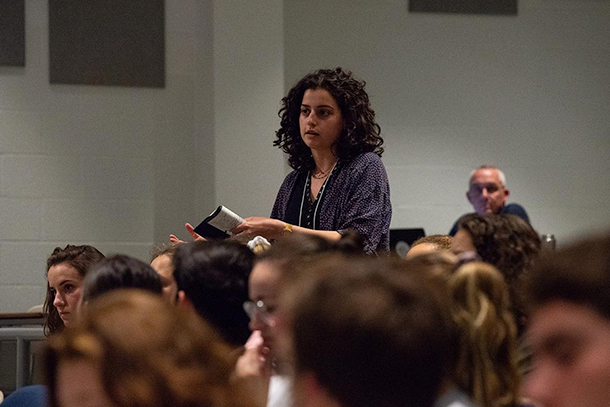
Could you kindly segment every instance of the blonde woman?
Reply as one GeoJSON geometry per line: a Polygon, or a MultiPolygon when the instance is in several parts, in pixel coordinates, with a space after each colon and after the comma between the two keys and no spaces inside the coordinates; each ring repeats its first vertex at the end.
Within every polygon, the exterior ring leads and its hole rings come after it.
{"type": "Polygon", "coordinates": [[[456,384],[468,393],[480,407],[507,407],[520,405],[519,396],[520,379],[517,366],[516,334],[517,330],[510,308],[509,294],[507,286],[501,273],[493,266],[480,262],[473,262],[462,265],[449,280],[449,284],[453,301],[452,311],[454,319],[460,330],[460,343],[455,378],[456,384]]]}

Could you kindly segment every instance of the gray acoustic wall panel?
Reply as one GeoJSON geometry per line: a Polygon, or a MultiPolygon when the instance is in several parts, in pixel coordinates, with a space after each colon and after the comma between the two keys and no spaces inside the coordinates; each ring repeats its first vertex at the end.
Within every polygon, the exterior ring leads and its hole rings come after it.
{"type": "Polygon", "coordinates": [[[164,0],[49,0],[50,82],[54,84],[74,84],[149,87],[165,87],[165,65],[164,0]]]}
{"type": "Polygon", "coordinates": [[[427,12],[450,13],[477,14],[502,15],[517,15],[517,0],[409,0],[409,11],[414,12],[427,12]]]}
{"type": "Polygon", "coordinates": [[[0,65],[7,66],[25,66],[25,0],[0,0],[0,65]]]}

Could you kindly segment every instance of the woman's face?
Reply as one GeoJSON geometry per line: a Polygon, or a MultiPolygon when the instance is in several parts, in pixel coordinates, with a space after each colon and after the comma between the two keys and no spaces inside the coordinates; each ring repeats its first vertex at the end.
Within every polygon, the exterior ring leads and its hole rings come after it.
{"type": "Polygon", "coordinates": [[[252,317],[249,325],[251,330],[260,330],[265,346],[272,350],[274,341],[276,337],[276,330],[277,306],[279,291],[279,282],[280,272],[274,262],[263,260],[255,264],[249,278],[249,297],[252,302],[260,304],[262,303],[263,307],[257,307],[257,310],[252,317]]]}
{"type": "Polygon", "coordinates": [[[50,267],[47,276],[49,288],[54,294],[53,306],[57,309],[59,315],[65,326],[70,326],[76,320],[82,294],[83,276],[80,275],[76,268],[67,263],[61,263],[50,267]]]}
{"type": "Polygon", "coordinates": [[[174,304],[177,299],[177,283],[173,275],[174,269],[172,259],[169,255],[164,254],[155,258],[151,263],[151,267],[156,271],[160,278],[163,286],[162,291],[163,295],[170,303],[174,304]]]}
{"type": "Polygon", "coordinates": [[[305,143],[311,150],[328,151],[332,151],[332,145],[339,137],[343,129],[343,119],[341,111],[337,103],[332,95],[327,90],[319,88],[320,89],[309,89],[305,91],[301,105],[299,120],[301,137],[305,143]]]}

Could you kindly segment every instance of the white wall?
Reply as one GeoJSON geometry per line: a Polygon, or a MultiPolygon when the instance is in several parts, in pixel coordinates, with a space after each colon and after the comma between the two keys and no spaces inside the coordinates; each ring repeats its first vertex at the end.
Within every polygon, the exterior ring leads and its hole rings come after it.
{"type": "Polygon", "coordinates": [[[285,1],[286,80],[289,85],[305,72],[321,67],[344,66],[368,82],[367,87],[386,142],[384,160],[390,177],[393,212],[392,227],[424,227],[427,233],[447,233],[455,219],[470,209],[465,197],[468,176],[472,168],[484,163],[496,164],[505,170],[512,193],[511,199],[524,205],[531,217],[533,226],[542,233],[554,233],[561,244],[585,232],[610,226],[610,70],[610,2],[575,0],[531,0],[519,2],[519,15],[510,17],[408,13],[404,0],[353,1],[285,1]]]}

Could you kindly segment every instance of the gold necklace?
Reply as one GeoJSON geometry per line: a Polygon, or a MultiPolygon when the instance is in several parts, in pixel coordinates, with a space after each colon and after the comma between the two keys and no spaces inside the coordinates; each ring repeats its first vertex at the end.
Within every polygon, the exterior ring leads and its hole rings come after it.
{"type": "Polygon", "coordinates": [[[312,173],[312,177],[316,179],[323,179],[327,177],[334,168],[336,164],[336,161],[330,168],[324,171],[323,170],[317,171],[319,172],[312,173]]]}

